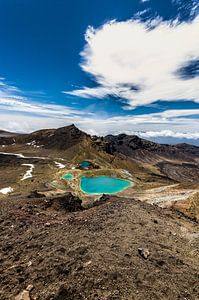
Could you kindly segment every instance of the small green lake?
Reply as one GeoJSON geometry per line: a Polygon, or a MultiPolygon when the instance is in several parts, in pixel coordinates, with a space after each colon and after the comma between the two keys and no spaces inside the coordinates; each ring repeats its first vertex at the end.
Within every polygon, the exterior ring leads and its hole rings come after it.
{"type": "Polygon", "coordinates": [[[112,178],[107,176],[97,176],[95,177],[81,177],[80,182],[80,187],[83,192],[89,194],[112,194],[120,192],[129,187],[133,185],[133,182],[126,180],[116,178],[112,178]]]}
{"type": "Polygon", "coordinates": [[[68,173],[66,174],[65,174],[61,177],[64,179],[73,179],[74,177],[72,174],[68,173]]]}
{"type": "Polygon", "coordinates": [[[92,165],[93,164],[89,161],[83,161],[79,164],[80,168],[85,169],[87,169],[91,167],[92,165]]]}

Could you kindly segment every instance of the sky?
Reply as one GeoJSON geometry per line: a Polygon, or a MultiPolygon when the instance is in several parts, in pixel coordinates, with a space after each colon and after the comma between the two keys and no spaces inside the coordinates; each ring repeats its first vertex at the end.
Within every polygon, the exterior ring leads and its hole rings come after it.
{"type": "Polygon", "coordinates": [[[83,0],[28,0],[0,0],[0,129],[18,132],[29,132],[43,128],[55,128],[72,124],[93,135],[120,134],[118,133],[136,134],[144,138],[163,143],[176,143],[185,142],[199,145],[199,0],[83,0]]]}

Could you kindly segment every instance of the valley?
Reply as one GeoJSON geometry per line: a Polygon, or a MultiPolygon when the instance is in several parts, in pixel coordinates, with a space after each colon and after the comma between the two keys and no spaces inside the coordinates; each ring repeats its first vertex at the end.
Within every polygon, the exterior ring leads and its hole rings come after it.
{"type": "MultiPolygon", "coordinates": [[[[135,136],[122,135],[102,137],[90,136],[73,125],[57,129],[42,130],[29,134],[0,133],[0,222],[2,251],[0,280],[3,284],[0,289],[1,300],[10,299],[18,300],[17,296],[25,290],[29,295],[29,299],[51,300],[74,299],[197,299],[198,293],[197,285],[199,249],[198,239],[199,203],[199,147],[187,145],[162,145],[147,141],[135,136]],[[116,194],[96,193],[87,193],[81,189],[81,178],[92,179],[96,178],[121,180],[131,183],[116,194]],[[139,256],[139,247],[149,249],[150,256],[145,259],[139,256]],[[33,285],[30,292],[26,289],[29,285],[33,285]]],[[[95,191],[91,184],[91,191],[95,191]]]]}

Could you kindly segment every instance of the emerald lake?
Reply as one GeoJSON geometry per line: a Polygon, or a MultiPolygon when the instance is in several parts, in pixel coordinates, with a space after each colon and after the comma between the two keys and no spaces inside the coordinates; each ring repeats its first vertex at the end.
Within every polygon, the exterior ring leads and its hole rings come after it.
{"type": "Polygon", "coordinates": [[[68,173],[66,174],[65,174],[61,177],[64,179],[73,179],[74,177],[72,174],[68,173]]]}
{"type": "Polygon", "coordinates": [[[97,176],[95,177],[81,177],[80,182],[80,187],[83,192],[89,194],[112,194],[120,192],[129,187],[133,185],[133,182],[126,180],[116,178],[112,178],[107,176],[97,176]]]}

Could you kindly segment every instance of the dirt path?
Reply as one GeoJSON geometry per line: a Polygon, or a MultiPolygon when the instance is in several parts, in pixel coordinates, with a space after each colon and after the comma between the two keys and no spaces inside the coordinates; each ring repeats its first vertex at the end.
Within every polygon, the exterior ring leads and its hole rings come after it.
{"type": "Polygon", "coordinates": [[[166,207],[170,206],[173,202],[181,201],[185,201],[199,192],[199,190],[197,189],[186,189],[180,188],[179,190],[179,184],[174,184],[172,185],[164,186],[156,188],[150,189],[140,192],[136,193],[136,199],[139,199],[140,201],[144,201],[151,204],[156,204],[161,207],[166,207]]]}

